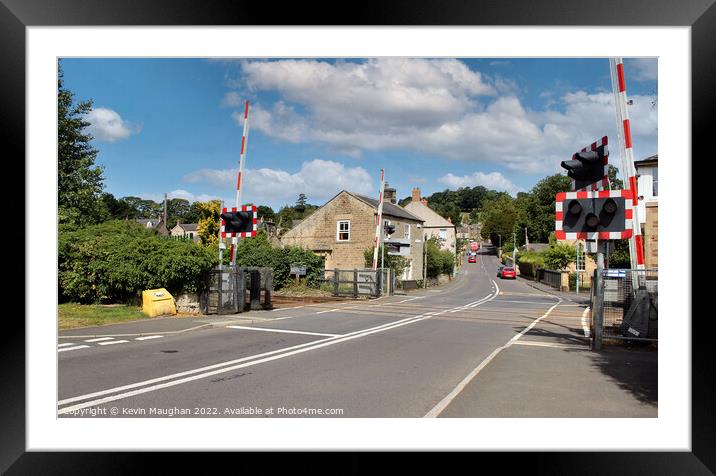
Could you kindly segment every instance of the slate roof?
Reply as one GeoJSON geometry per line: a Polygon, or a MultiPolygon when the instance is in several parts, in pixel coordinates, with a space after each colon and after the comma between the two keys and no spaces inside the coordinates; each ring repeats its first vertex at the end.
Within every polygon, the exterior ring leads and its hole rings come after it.
{"type": "MultiPolygon", "coordinates": [[[[414,215],[401,207],[384,200],[382,213],[385,215],[412,220],[422,223],[424,220],[414,215]]],[[[379,203],[377,199],[349,192],[348,193],[360,200],[377,209],[379,203]]]]}

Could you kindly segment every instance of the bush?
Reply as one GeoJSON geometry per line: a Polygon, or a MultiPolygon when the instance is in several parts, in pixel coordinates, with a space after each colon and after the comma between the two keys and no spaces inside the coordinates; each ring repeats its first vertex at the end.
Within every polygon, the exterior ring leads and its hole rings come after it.
{"type": "Polygon", "coordinates": [[[558,243],[542,252],[544,259],[545,266],[549,269],[554,270],[564,270],[570,263],[574,262],[576,250],[574,246],[568,244],[558,243]]]}
{"type": "Polygon", "coordinates": [[[128,302],[140,296],[142,290],[164,287],[174,295],[184,292],[200,292],[205,288],[209,272],[218,262],[218,258],[212,250],[187,241],[167,239],[158,235],[156,231],[147,229],[136,223],[116,220],[81,228],[60,228],[58,238],[58,276],[59,298],[61,302],[70,301],[85,303],[114,302],[128,302]]]}
{"type": "Polygon", "coordinates": [[[545,266],[544,257],[542,253],[531,251],[524,251],[517,254],[517,262],[521,274],[525,276],[529,276],[534,278],[537,277],[539,269],[544,269],[545,266]]]}
{"type": "Polygon", "coordinates": [[[319,287],[323,276],[324,263],[323,258],[306,249],[294,246],[290,246],[283,248],[274,248],[269,241],[265,232],[261,231],[253,238],[240,240],[237,249],[237,264],[244,266],[273,267],[273,287],[277,290],[292,283],[294,278],[290,273],[290,264],[296,264],[305,265],[307,274],[302,278],[309,287],[319,287]]]}
{"type": "Polygon", "coordinates": [[[427,240],[426,257],[427,257],[426,272],[428,278],[436,278],[441,274],[453,275],[455,260],[455,256],[450,250],[441,250],[437,236],[427,240]]]}

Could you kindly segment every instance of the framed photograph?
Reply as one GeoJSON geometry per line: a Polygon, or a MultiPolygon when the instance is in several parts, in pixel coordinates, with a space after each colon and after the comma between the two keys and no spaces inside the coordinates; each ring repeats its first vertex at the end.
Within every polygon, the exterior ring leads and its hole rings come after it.
{"type": "Polygon", "coordinates": [[[511,450],[525,469],[560,474],[614,472],[711,474],[716,466],[713,450],[712,378],[705,320],[692,319],[692,155],[705,152],[704,128],[713,115],[716,9],[710,0],[676,4],[569,3],[508,1],[493,5],[428,2],[366,6],[348,16],[317,21],[312,8],[224,2],[210,6],[157,0],[138,6],[104,2],[1,1],[4,76],[0,77],[9,141],[25,160],[25,322],[8,318],[4,342],[1,470],[11,473],[118,472],[139,462],[137,453],[187,451],[480,451],[497,464],[511,450]],[[658,289],[663,290],[660,340],[658,328],[658,289]]]}

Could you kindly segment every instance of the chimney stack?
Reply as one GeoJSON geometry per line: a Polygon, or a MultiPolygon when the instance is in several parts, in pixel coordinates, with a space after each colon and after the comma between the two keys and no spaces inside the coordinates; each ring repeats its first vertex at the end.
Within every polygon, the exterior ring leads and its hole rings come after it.
{"type": "Polygon", "coordinates": [[[421,192],[420,188],[413,188],[412,191],[412,200],[413,202],[417,202],[420,201],[421,197],[421,192]]]}
{"type": "Polygon", "coordinates": [[[447,219],[448,222],[451,223],[452,223],[451,217],[448,216],[447,219]]]}
{"type": "Polygon", "coordinates": [[[384,200],[386,200],[393,204],[397,203],[396,194],[396,189],[388,186],[389,185],[386,181],[385,185],[384,196],[384,200]]]}

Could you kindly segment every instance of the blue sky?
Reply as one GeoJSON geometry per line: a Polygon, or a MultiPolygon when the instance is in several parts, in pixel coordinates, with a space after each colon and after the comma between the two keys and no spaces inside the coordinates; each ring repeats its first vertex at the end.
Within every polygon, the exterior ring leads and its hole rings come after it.
{"type": "MultiPolygon", "coordinates": [[[[424,196],[440,190],[479,185],[510,192],[527,191],[544,176],[561,171],[559,163],[604,134],[610,138],[612,164],[620,167],[608,59],[424,59],[420,58],[340,59],[72,59],[61,60],[66,86],[75,93],[76,100],[93,99],[95,110],[87,117],[98,153],[98,163],[105,168],[105,189],[117,197],[132,195],[161,201],[164,193],[191,201],[219,198],[233,205],[243,123],[243,100],[252,102],[243,201],[278,207],[294,203],[299,193],[306,193],[310,203],[321,204],[342,189],[377,196],[381,166],[400,197],[409,196],[413,187],[420,187],[424,196]]],[[[657,109],[652,105],[657,93],[657,59],[625,59],[635,158],[642,158],[657,153],[657,109]]]]}

